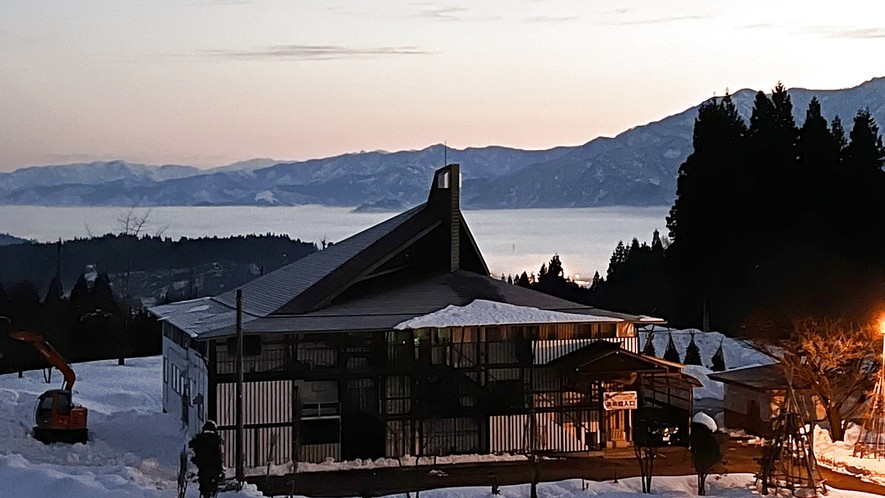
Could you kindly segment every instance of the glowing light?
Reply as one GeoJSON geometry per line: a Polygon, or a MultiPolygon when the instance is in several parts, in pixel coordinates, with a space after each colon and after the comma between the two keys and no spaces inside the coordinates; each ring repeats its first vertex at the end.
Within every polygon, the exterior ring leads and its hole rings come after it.
{"type": "Polygon", "coordinates": [[[878,322],[879,328],[880,333],[884,336],[885,336],[885,315],[882,315],[879,320],[878,322]]]}

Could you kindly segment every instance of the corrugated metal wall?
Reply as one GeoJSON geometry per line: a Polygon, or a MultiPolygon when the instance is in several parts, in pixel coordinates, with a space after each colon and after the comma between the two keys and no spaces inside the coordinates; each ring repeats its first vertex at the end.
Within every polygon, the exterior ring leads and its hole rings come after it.
{"type": "MultiPolygon", "coordinates": [[[[276,465],[292,461],[294,441],[292,428],[294,408],[294,386],[291,380],[278,381],[248,382],[243,384],[244,407],[244,448],[247,467],[259,467],[267,465],[269,457],[276,465]]],[[[235,466],[236,453],[234,447],[236,418],[236,384],[226,383],[217,385],[216,403],[220,432],[225,441],[225,465],[231,467],[235,466]]]]}

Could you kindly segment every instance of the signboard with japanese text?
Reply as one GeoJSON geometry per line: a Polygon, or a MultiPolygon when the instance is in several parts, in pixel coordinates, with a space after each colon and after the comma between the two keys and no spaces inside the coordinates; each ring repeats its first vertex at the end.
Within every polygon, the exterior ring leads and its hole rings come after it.
{"type": "Polygon", "coordinates": [[[603,408],[608,411],[621,410],[631,410],[637,408],[637,391],[621,391],[619,392],[609,392],[603,393],[603,408]]]}

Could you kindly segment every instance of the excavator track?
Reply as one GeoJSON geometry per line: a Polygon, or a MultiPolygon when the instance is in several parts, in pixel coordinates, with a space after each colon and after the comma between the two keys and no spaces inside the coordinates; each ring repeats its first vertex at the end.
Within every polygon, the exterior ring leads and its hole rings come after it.
{"type": "Polygon", "coordinates": [[[57,442],[70,444],[79,443],[86,444],[88,441],[88,429],[84,428],[80,429],[52,429],[48,428],[34,427],[33,432],[33,437],[45,444],[57,443],[57,442]]]}

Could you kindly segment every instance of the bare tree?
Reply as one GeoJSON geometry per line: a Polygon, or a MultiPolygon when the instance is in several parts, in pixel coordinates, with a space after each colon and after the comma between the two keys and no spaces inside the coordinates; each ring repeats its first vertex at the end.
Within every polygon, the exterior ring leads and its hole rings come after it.
{"type": "Polygon", "coordinates": [[[857,416],[863,407],[864,391],[872,385],[880,365],[877,348],[871,344],[878,339],[875,327],[844,320],[802,318],[794,321],[790,339],[773,343],[757,343],[764,352],[779,360],[788,376],[797,387],[807,387],[817,398],[825,410],[833,441],[843,441],[848,421],[857,416]]]}
{"type": "Polygon", "coordinates": [[[137,238],[142,232],[148,223],[152,211],[152,207],[142,212],[137,211],[138,205],[134,205],[126,212],[118,215],[117,220],[119,233],[123,235],[129,235],[137,238]]]}
{"type": "MultiPolygon", "coordinates": [[[[147,230],[151,223],[152,207],[145,210],[139,210],[137,203],[131,207],[125,213],[121,213],[117,218],[117,223],[118,233],[128,238],[129,252],[127,260],[125,299],[130,305],[131,297],[131,283],[132,261],[135,241],[147,230]]],[[[155,236],[160,237],[167,229],[169,225],[165,225],[156,232],[155,236]]]]}

